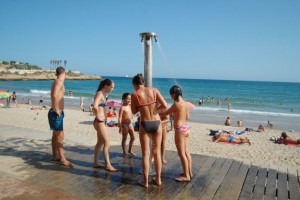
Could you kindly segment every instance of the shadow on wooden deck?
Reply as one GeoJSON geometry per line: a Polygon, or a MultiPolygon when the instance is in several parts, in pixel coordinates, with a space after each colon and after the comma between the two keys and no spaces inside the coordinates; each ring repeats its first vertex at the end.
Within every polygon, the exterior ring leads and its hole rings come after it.
{"type": "Polygon", "coordinates": [[[293,199],[300,200],[299,183],[299,170],[282,168],[277,170],[248,165],[231,159],[219,158],[192,154],[194,178],[188,183],[181,183],[174,181],[174,177],[178,176],[182,170],[180,161],[177,152],[171,151],[166,152],[168,163],[163,166],[162,179],[163,183],[160,187],[150,184],[148,190],[137,185],[137,182],[143,178],[139,172],[141,168],[141,157],[140,146],[133,147],[138,156],[132,158],[122,159],[121,146],[113,146],[110,150],[111,164],[119,170],[115,173],[108,172],[103,169],[92,169],[93,153],[93,147],[77,146],[65,146],[66,155],[68,159],[76,165],[74,169],[65,168],[55,163],[50,162],[51,158],[50,139],[48,145],[37,142],[33,145],[34,141],[30,141],[20,138],[10,138],[9,141],[0,140],[0,154],[4,161],[14,158],[24,160],[14,164],[10,163],[11,169],[0,170],[1,190],[0,198],[25,199],[112,199],[229,199],[293,199]],[[20,193],[20,188],[24,188],[27,192],[20,193]]]}

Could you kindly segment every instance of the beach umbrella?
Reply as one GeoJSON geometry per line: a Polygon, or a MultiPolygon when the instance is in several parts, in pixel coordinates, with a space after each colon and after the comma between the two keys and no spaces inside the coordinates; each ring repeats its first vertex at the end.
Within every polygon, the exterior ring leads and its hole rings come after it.
{"type": "Polygon", "coordinates": [[[186,102],[186,104],[189,110],[190,109],[194,109],[196,106],[190,102],[186,102]]]}
{"type": "Polygon", "coordinates": [[[7,98],[11,96],[11,94],[2,90],[0,90],[0,98],[7,98]]]}
{"type": "Polygon", "coordinates": [[[118,102],[114,101],[107,101],[106,104],[106,106],[113,107],[118,107],[118,108],[122,107],[122,104],[118,102]]]}

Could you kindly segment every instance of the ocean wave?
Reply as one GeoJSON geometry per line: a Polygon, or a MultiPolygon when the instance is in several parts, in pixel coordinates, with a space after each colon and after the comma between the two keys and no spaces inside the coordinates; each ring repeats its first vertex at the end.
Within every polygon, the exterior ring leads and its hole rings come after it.
{"type": "MultiPolygon", "coordinates": [[[[231,109],[230,112],[242,114],[250,114],[263,116],[267,116],[284,117],[300,117],[300,114],[286,113],[280,113],[264,111],[259,111],[245,110],[231,109]]],[[[227,109],[223,108],[216,108],[202,107],[198,107],[194,109],[197,110],[214,111],[216,112],[221,111],[221,112],[228,111],[227,109]]]]}
{"type": "Polygon", "coordinates": [[[49,90],[50,91],[46,90],[30,90],[30,93],[37,94],[50,94],[51,91],[49,90]]]}
{"type": "Polygon", "coordinates": [[[80,97],[74,96],[66,96],[65,94],[64,98],[67,99],[78,99],[79,101],[80,97]]]}

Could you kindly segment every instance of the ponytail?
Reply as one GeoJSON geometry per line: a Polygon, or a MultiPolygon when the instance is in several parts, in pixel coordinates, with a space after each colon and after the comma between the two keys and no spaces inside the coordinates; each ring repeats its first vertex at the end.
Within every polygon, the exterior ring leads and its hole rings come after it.
{"type": "Polygon", "coordinates": [[[108,86],[112,85],[113,81],[109,79],[105,79],[101,81],[96,92],[98,92],[104,88],[104,86],[108,85],[106,86],[108,86]]]}
{"type": "Polygon", "coordinates": [[[179,96],[182,96],[182,92],[181,88],[177,85],[174,85],[174,87],[173,85],[169,91],[170,95],[174,95],[175,96],[174,100],[178,102],[179,100],[179,96]]]}

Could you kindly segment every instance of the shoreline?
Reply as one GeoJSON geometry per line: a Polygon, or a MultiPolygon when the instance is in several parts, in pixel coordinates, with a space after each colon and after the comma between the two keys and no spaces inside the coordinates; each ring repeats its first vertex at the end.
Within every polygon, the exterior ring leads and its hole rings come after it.
{"type": "MultiPolygon", "coordinates": [[[[211,141],[211,136],[208,135],[210,129],[215,130],[229,130],[241,131],[245,129],[245,127],[226,126],[204,123],[197,123],[189,121],[187,124],[191,127],[190,142],[190,153],[219,157],[229,158],[258,165],[274,165],[294,167],[300,167],[300,157],[298,156],[300,152],[300,148],[281,144],[275,144],[269,140],[271,136],[279,137],[282,131],[282,130],[266,128],[266,131],[262,133],[252,132],[246,132],[242,135],[249,138],[253,144],[251,145],[246,144],[238,145],[219,143],[215,143],[211,141]]],[[[0,124],[36,130],[49,134],[49,140],[51,137],[51,132],[49,128],[47,116],[49,109],[41,110],[39,109],[40,105],[32,105],[24,104],[17,108],[8,109],[0,108],[1,117],[0,124]],[[33,106],[34,110],[30,110],[33,106]]],[[[89,114],[89,112],[82,112],[80,109],[72,108],[73,109],[65,108],[65,115],[64,126],[66,141],[70,139],[89,146],[94,146],[96,142],[96,133],[92,125],[94,117],[89,114]]],[[[118,127],[108,127],[112,145],[121,145],[122,136],[118,132],[118,127]]],[[[177,151],[174,142],[174,132],[170,131],[167,135],[166,144],[167,150],[177,151]]],[[[135,132],[134,148],[140,148],[140,146],[137,132],[135,132]]],[[[296,137],[300,136],[299,132],[289,133],[288,134],[296,137]]]]}
{"type": "MultiPolygon", "coordinates": [[[[46,78],[44,77],[12,77],[6,78],[0,77],[0,81],[39,81],[54,80],[57,78],[53,77],[46,78]]],[[[77,77],[66,77],[66,80],[102,80],[102,77],[98,76],[81,76],[77,77]]]]}

